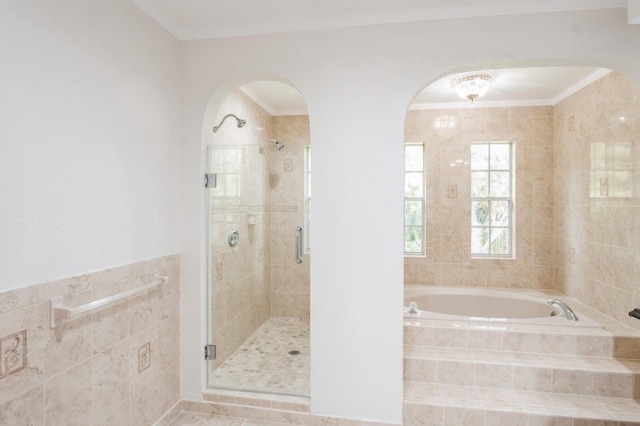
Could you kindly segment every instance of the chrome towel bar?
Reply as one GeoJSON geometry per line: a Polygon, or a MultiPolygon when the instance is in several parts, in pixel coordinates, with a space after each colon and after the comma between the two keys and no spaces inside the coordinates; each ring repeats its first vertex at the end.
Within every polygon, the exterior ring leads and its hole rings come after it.
{"type": "Polygon", "coordinates": [[[112,303],[150,290],[164,283],[168,282],[168,277],[162,276],[156,274],[153,282],[127,291],[103,298],[75,307],[64,306],[62,296],[55,297],[51,299],[50,320],[50,327],[54,328],[60,325],[65,321],[112,303]]]}

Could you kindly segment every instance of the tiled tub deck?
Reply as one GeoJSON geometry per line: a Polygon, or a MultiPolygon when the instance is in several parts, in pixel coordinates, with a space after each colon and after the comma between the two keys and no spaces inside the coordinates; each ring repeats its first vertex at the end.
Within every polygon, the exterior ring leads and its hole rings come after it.
{"type": "MultiPolygon", "coordinates": [[[[562,295],[579,316],[585,315],[601,324],[603,328],[548,327],[527,325],[491,326],[466,322],[436,321],[417,321],[411,318],[404,318],[404,425],[471,426],[640,426],[640,333],[608,318],[562,295]]],[[[175,418],[174,425],[220,424],[251,425],[269,425],[280,424],[361,426],[382,424],[311,415],[308,398],[218,390],[205,393],[203,402],[183,401],[173,417],[168,416],[164,424],[175,418]]]]}
{"type": "Polygon", "coordinates": [[[562,295],[579,316],[585,315],[601,324],[603,328],[518,325],[492,325],[461,321],[419,321],[406,316],[404,335],[404,425],[410,425],[521,425],[526,426],[549,425],[571,426],[586,425],[593,426],[640,425],[640,334],[562,295]]]}

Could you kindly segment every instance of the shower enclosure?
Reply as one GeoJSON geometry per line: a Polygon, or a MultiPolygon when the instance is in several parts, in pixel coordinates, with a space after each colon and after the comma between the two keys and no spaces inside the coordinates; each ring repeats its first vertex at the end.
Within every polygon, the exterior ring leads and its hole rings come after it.
{"type": "Polygon", "coordinates": [[[309,395],[309,256],[300,252],[296,239],[298,227],[304,227],[305,147],[308,143],[308,120],[306,116],[271,116],[239,89],[229,95],[220,108],[211,145],[207,147],[206,172],[209,227],[209,337],[207,368],[208,386],[213,388],[236,389],[297,395],[309,395]],[[223,121],[232,116],[235,120],[223,121]]]}

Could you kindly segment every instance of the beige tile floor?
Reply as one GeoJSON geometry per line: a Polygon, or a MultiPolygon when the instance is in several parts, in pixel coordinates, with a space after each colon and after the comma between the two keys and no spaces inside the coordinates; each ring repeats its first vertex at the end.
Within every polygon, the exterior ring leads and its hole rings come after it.
{"type": "Polygon", "coordinates": [[[294,395],[309,396],[309,322],[295,318],[271,317],[253,334],[220,366],[212,373],[211,382],[213,388],[234,389],[242,389],[294,395]],[[300,353],[291,355],[292,350],[300,353]]]}

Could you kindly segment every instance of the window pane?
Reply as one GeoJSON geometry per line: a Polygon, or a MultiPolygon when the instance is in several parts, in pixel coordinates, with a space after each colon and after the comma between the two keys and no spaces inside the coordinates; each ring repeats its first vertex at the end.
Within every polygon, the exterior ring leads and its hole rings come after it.
{"type": "Polygon", "coordinates": [[[479,225],[489,225],[489,205],[488,201],[472,201],[472,225],[476,226],[479,225]]]}
{"type": "Polygon", "coordinates": [[[471,144],[471,170],[488,170],[488,161],[489,151],[488,144],[471,144]]]}
{"type": "Polygon", "coordinates": [[[422,253],[422,228],[416,227],[405,227],[405,252],[410,253],[422,253]]]}
{"type": "Polygon", "coordinates": [[[493,170],[508,170],[510,167],[510,149],[509,144],[491,144],[490,149],[490,168],[493,170]]]}
{"type": "Polygon", "coordinates": [[[491,230],[491,254],[500,254],[500,255],[509,253],[509,247],[508,243],[509,239],[509,232],[507,228],[495,228],[491,230]]]}
{"type": "Polygon", "coordinates": [[[602,142],[592,142],[590,146],[591,168],[594,169],[601,169],[606,168],[606,145],[602,142]]]}
{"type": "Polygon", "coordinates": [[[491,201],[490,205],[491,209],[491,226],[509,226],[509,201],[491,201]]]}
{"type": "Polygon", "coordinates": [[[512,207],[512,148],[512,142],[497,142],[477,143],[471,145],[471,227],[471,253],[477,255],[497,256],[501,257],[511,255],[512,223],[511,211],[512,207]]]}
{"type": "Polygon", "coordinates": [[[405,171],[423,171],[424,164],[423,157],[423,145],[405,145],[405,171]]]}
{"type": "Polygon", "coordinates": [[[405,197],[423,197],[423,173],[405,173],[405,197]]]}
{"type": "Polygon", "coordinates": [[[632,142],[625,141],[622,141],[613,143],[613,148],[614,152],[613,157],[613,168],[620,170],[620,169],[625,170],[632,169],[634,165],[635,161],[633,150],[632,142]]]}
{"type": "Polygon", "coordinates": [[[510,172],[490,172],[490,197],[510,197],[510,172]]]}
{"type": "Polygon", "coordinates": [[[489,254],[489,228],[472,228],[471,243],[471,249],[472,253],[477,254],[489,254]]]}
{"type": "Polygon", "coordinates": [[[417,143],[409,143],[404,145],[405,163],[405,199],[404,203],[405,213],[405,254],[423,254],[424,224],[424,145],[417,143]]]}
{"type": "Polygon", "coordinates": [[[406,200],[405,203],[405,226],[410,226],[414,225],[417,226],[421,226],[423,222],[422,217],[422,201],[410,201],[406,200]]]}
{"type": "Polygon", "coordinates": [[[610,191],[614,197],[618,197],[629,198],[633,196],[633,172],[627,171],[612,171],[613,183],[613,191],[610,191]]]}
{"type": "Polygon", "coordinates": [[[485,172],[471,172],[471,197],[488,197],[488,174],[485,172]]]}

